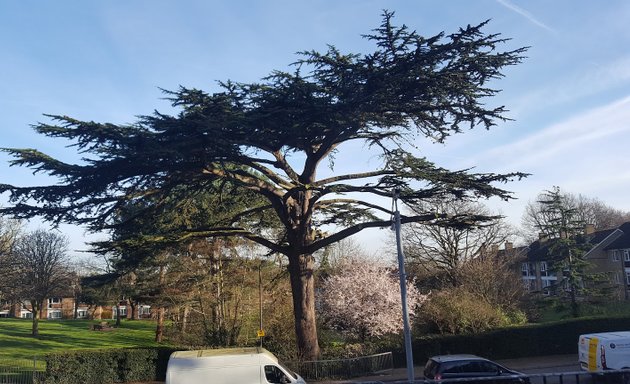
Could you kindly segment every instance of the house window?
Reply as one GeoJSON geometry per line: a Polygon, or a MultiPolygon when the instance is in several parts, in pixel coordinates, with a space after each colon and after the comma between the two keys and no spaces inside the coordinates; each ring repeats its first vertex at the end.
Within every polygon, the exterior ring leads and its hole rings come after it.
{"type": "Polygon", "coordinates": [[[77,312],[77,318],[86,318],[88,317],[88,313],[87,309],[78,309],[77,312]]]}
{"type": "Polygon", "coordinates": [[[619,252],[618,250],[614,250],[611,252],[612,256],[612,260],[613,262],[617,262],[620,261],[619,252]]]}
{"type": "Polygon", "coordinates": [[[624,261],[628,262],[629,260],[630,262],[630,250],[628,249],[624,249],[623,252],[624,257],[624,261]]]}
{"type": "Polygon", "coordinates": [[[48,308],[53,308],[51,307],[55,304],[60,304],[61,302],[61,298],[55,297],[48,299],[48,308]]]}
{"type": "Polygon", "coordinates": [[[614,272],[612,275],[612,280],[614,284],[621,284],[621,281],[620,272],[614,272]]]}
{"type": "Polygon", "coordinates": [[[528,265],[529,267],[528,263],[522,263],[522,275],[524,276],[528,276],[529,274],[529,270],[528,265]]]}
{"type": "Polygon", "coordinates": [[[533,263],[523,263],[522,266],[522,276],[526,277],[535,276],[535,264],[533,263]]]}
{"type": "Polygon", "coordinates": [[[140,306],[140,315],[146,316],[151,315],[151,310],[150,312],[151,307],[150,306],[146,306],[142,305],[144,306],[140,306]]]}
{"type": "Polygon", "coordinates": [[[118,314],[121,318],[126,318],[127,314],[127,310],[126,306],[120,306],[117,313],[116,307],[113,307],[113,311],[112,312],[113,318],[117,318],[118,314]]]}
{"type": "Polygon", "coordinates": [[[47,316],[48,319],[60,319],[62,318],[62,314],[61,310],[49,310],[47,316]]]}
{"type": "Polygon", "coordinates": [[[540,263],[540,269],[541,277],[544,277],[549,276],[548,271],[548,269],[547,262],[544,262],[544,261],[540,263]]]}
{"type": "Polygon", "coordinates": [[[628,270],[625,271],[626,279],[626,284],[629,285],[630,285],[630,271],[628,270]]]}
{"type": "Polygon", "coordinates": [[[21,316],[19,317],[26,319],[32,319],[33,317],[33,316],[32,312],[26,311],[21,311],[21,316]]]}

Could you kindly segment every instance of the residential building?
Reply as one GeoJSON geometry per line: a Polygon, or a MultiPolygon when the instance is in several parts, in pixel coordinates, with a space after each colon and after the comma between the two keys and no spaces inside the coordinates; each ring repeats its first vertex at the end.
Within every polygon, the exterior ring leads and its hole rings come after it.
{"type": "MultiPolygon", "coordinates": [[[[607,278],[607,286],[614,297],[621,299],[630,299],[630,221],[616,228],[596,231],[592,225],[587,225],[583,231],[590,247],[584,256],[590,265],[590,273],[604,274],[607,278]]],[[[546,295],[551,293],[551,287],[556,286],[562,279],[561,272],[551,270],[551,246],[555,240],[542,237],[525,247],[514,248],[513,251],[520,260],[521,275],[526,289],[531,292],[536,292],[546,295]]],[[[501,252],[507,252],[507,248],[501,252]]]]}
{"type": "MultiPolygon", "coordinates": [[[[81,302],[75,307],[75,299],[70,297],[52,297],[46,300],[45,305],[40,314],[40,318],[53,320],[58,319],[116,319],[116,306],[90,306],[81,302]]],[[[17,303],[0,303],[0,318],[4,317],[23,318],[32,318],[33,314],[31,304],[28,300],[17,303]]],[[[148,319],[153,318],[153,314],[149,305],[144,305],[136,304],[135,319],[148,319]]],[[[128,318],[131,314],[131,310],[128,311],[127,301],[122,301],[118,307],[121,318],[128,318]]]]}

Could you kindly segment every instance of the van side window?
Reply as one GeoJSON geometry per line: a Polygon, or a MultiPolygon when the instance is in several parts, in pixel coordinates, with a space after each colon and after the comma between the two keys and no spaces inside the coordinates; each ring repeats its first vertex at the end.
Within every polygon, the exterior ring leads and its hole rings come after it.
{"type": "Polygon", "coordinates": [[[292,382],[284,373],[284,372],[274,365],[264,365],[265,376],[268,383],[281,384],[287,384],[292,382]]]}

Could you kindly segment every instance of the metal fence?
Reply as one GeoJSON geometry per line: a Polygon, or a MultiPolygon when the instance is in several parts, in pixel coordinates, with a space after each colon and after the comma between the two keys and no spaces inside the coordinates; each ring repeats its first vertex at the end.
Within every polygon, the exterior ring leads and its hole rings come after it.
{"type": "Polygon", "coordinates": [[[0,384],[28,384],[39,383],[43,377],[45,372],[45,361],[34,358],[32,359],[0,359],[0,384]]]}
{"type": "MultiPolygon", "coordinates": [[[[553,373],[527,374],[523,376],[509,376],[497,377],[448,379],[443,379],[438,381],[419,379],[413,381],[412,384],[498,384],[516,384],[520,383],[525,384],[622,384],[630,384],[630,369],[622,370],[611,370],[600,372],[583,372],[585,371],[553,373]]],[[[363,381],[362,384],[411,384],[406,380],[388,380],[387,382],[377,381],[363,381]]]]}
{"type": "Polygon", "coordinates": [[[291,369],[297,372],[306,380],[339,379],[346,379],[356,377],[373,375],[393,370],[393,361],[392,352],[385,353],[348,359],[309,361],[301,361],[291,362],[287,364],[291,369]]]}

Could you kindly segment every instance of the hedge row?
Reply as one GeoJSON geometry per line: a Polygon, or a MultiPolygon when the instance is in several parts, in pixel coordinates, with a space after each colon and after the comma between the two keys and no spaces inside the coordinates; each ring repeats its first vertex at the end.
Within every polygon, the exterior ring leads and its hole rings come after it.
{"type": "MultiPolygon", "coordinates": [[[[493,359],[501,359],[562,354],[577,354],[577,342],[580,334],[598,332],[630,330],[630,317],[612,317],[569,320],[546,324],[507,328],[481,334],[421,337],[414,340],[413,345],[414,363],[418,365],[423,364],[430,356],[453,353],[470,353],[493,359]]],[[[157,349],[117,349],[102,351],[83,351],[48,355],[46,361],[46,373],[41,383],[54,384],[80,384],[85,383],[102,384],[144,381],[164,381],[168,357],[177,349],[161,348],[157,349]]],[[[398,346],[394,351],[394,366],[403,366],[405,362],[405,352],[398,346]]]]}
{"type": "Polygon", "coordinates": [[[81,384],[88,383],[97,384],[120,383],[142,381],[164,381],[168,358],[175,349],[161,348],[148,349],[114,349],[102,351],[82,351],[54,354],[48,355],[46,359],[46,373],[39,382],[49,384],[81,384]]]}
{"type": "MultiPolygon", "coordinates": [[[[562,354],[577,354],[577,344],[579,335],[587,333],[630,330],[630,317],[612,317],[610,318],[599,318],[575,319],[537,325],[531,325],[501,329],[479,334],[442,336],[420,337],[413,340],[413,350],[414,364],[418,365],[422,364],[431,356],[442,354],[469,353],[478,355],[492,359],[501,359],[562,354]]],[[[394,352],[394,365],[399,366],[405,365],[405,355],[404,350],[399,349],[394,352]]]]}

